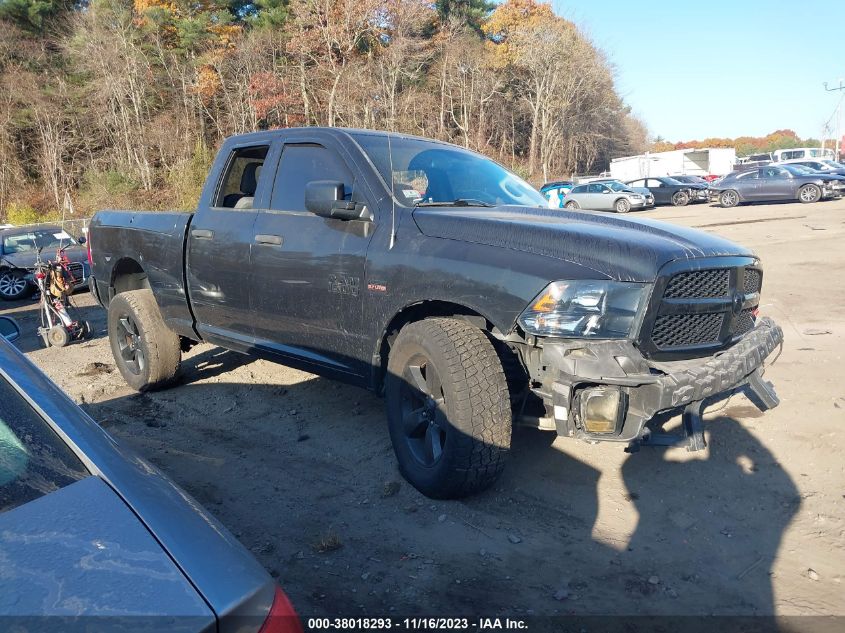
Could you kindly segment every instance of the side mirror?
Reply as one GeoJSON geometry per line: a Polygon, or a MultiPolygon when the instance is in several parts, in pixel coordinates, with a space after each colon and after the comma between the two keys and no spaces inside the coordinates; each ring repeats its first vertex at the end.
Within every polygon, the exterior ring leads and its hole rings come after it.
{"type": "Polygon", "coordinates": [[[80,236],[77,238],[77,242],[81,245],[84,245],[86,242],[87,241],[85,236],[83,235],[84,236],[80,236]]]}
{"type": "Polygon", "coordinates": [[[0,316],[0,336],[11,342],[16,340],[20,337],[21,331],[16,321],[10,317],[0,316]]]}
{"type": "Polygon", "coordinates": [[[308,182],[305,188],[305,205],[307,210],[319,216],[323,217],[343,220],[366,219],[367,215],[366,207],[344,199],[345,195],[345,190],[342,182],[334,181],[320,180],[308,182]]]}

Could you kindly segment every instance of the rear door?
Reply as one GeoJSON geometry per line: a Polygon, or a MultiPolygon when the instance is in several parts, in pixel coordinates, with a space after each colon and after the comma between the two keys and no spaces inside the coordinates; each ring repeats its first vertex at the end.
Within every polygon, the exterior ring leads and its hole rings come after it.
{"type": "Polygon", "coordinates": [[[273,174],[265,174],[263,167],[265,161],[272,160],[271,151],[279,151],[269,138],[264,142],[251,142],[232,146],[224,157],[225,163],[210,199],[203,201],[192,222],[188,233],[187,264],[188,289],[199,333],[204,339],[243,351],[251,350],[253,337],[249,285],[249,264],[254,235],[254,225],[260,209],[268,205],[273,174]]]}
{"type": "Polygon", "coordinates": [[[256,347],[269,353],[300,361],[304,365],[344,374],[363,375],[369,364],[363,342],[363,283],[367,250],[375,224],[366,220],[342,220],[317,216],[306,209],[304,199],[305,186],[310,181],[326,180],[343,182],[346,199],[365,204],[374,209],[353,159],[331,136],[315,134],[313,140],[284,143],[274,176],[272,195],[268,207],[260,211],[252,233],[252,312],[256,347]]]}

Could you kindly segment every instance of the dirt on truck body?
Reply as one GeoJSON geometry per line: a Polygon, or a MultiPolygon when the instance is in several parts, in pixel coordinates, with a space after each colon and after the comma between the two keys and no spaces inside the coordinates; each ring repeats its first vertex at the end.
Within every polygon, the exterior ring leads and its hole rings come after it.
{"type": "Polygon", "coordinates": [[[750,250],[709,234],[651,220],[637,220],[589,212],[548,210],[544,198],[520,178],[481,155],[444,143],[402,135],[360,130],[305,128],[257,133],[231,138],[220,149],[194,214],[100,211],[92,221],[89,233],[92,263],[91,290],[108,312],[108,332],[117,367],[131,387],[143,391],[171,385],[178,372],[182,353],[199,340],[355,384],[385,394],[391,439],[402,474],[426,496],[445,498],[464,496],[489,486],[503,470],[514,422],[589,441],[611,441],[635,451],[641,443],[685,444],[689,450],[703,449],[702,408],[741,390],[763,411],[779,403],[771,386],[761,378],[766,359],[782,344],[783,332],[770,318],[757,319],[764,271],[750,250]],[[683,410],[683,433],[676,437],[654,432],[646,424],[658,414],[683,410]]]}

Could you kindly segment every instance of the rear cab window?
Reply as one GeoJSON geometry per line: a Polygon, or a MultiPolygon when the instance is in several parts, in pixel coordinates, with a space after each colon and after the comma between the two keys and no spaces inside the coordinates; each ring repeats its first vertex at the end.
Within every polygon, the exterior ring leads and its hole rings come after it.
{"type": "Polygon", "coordinates": [[[228,160],[224,175],[218,187],[213,206],[219,208],[252,210],[255,197],[262,179],[262,169],[270,147],[264,144],[256,147],[239,148],[233,151],[228,160]]]}
{"type": "Polygon", "coordinates": [[[85,478],[90,474],[75,454],[44,420],[4,378],[0,375],[0,513],[6,512],[85,478]]]}

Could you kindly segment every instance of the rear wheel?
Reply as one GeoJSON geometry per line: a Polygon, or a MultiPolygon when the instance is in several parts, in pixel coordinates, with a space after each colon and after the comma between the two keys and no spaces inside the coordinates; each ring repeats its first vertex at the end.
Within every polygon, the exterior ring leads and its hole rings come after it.
{"type": "Polygon", "coordinates": [[[737,205],[739,201],[739,197],[736,191],[732,190],[728,190],[721,193],[719,197],[720,205],[723,207],[728,208],[733,207],[737,205]]]}
{"type": "Polygon", "coordinates": [[[432,498],[457,498],[477,492],[492,484],[502,471],[510,447],[512,420],[508,386],[496,351],[484,332],[461,320],[445,318],[432,318],[404,326],[391,348],[386,383],[386,395],[390,434],[401,473],[420,492],[432,498]]]}
{"type": "Polygon", "coordinates": [[[70,342],[70,336],[66,328],[62,325],[55,325],[47,332],[47,339],[50,345],[56,347],[64,347],[70,342]]]}
{"type": "Polygon", "coordinates": [[[677,191],[672,197],[672,204],[675,206],[686,206],[690,200],[689,196],[686,192],[682,191],[677,191]]]}
{"type": "Polygon", "coordinates": [[[631,204],[628,200],[624,198],[619,198],[615,203],[614,208],[617,213],[625,213],[629,212],[631,208],[631,204]]]}
{"type": "Polygon", "coordinates": [[[138,391],[154,390],[171,384],[177,376],[181,361],[180,338],[165,325],[151,291],[144,289],[117,294],[110,302],[108,312],[108,333],[113,356],[117,366],[127,383],[138,391]]]}
{"type": "Polygon", "coordinates": [[[5,270],[0,273],[0,299],[9,301],[23,299],[31,289],[30,285],[22,272],[13,270],[5,270]]]}
{"type": "Polygon", "coordinates": [[[816,185],[808,184],[803,186],[799,189],[798,196],[801,203],[810,203],[818,201],[821,197],[821,189],[816,185]]]}
{"type": "Polygon", "coordinates": [[[580,207],[577,202],[573,201],[570,201],[565,204],[565,208],[570,209],[579,209],[580,207]]]}

